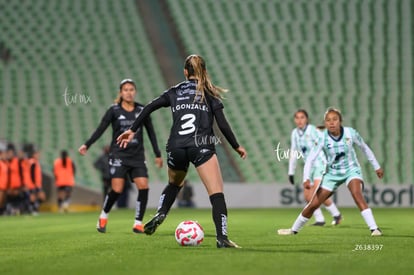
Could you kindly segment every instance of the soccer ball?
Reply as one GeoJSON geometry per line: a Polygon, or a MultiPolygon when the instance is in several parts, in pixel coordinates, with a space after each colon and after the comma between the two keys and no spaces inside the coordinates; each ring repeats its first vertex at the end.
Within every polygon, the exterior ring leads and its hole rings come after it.
{"type": "Polygon", "coordinates": [[[182,246],[197,246],[202,243],[202,242],[204,238],[204,233],[203,229],[199,223],[195,221],[189,220],[180,223],[177,227],[175,231],[175,238],[178,244],[182,246]]]}

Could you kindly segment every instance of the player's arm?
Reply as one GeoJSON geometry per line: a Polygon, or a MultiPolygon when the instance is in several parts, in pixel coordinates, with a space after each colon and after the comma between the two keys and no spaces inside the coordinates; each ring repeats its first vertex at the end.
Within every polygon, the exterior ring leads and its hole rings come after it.
{"type": "Polygon", "coordinates": [[[371,164],[374,169],[375,170],[378,177],[381,178],[383,177],[383,171],[375,156],[373,152],[360,135],[356,130],[352,130],[352,138],[354,143],[359,147],[366,157],[371,164]]]}
{"type": "Polygon", "coordinates": [[[101,120],[100,124],[90,137],[78,150],[81,155],[85,155],[90,146],[98,140],[109,126],[111,122],[113,114],[112,108],[109,108],[101,120]]]}
{"type": "Polygon", "coordinates": [[[294,129],[291,134],[291,145],[290,152],[289,165],[288,172],[289,180],[290,184],[294,185],[294,177],[297,161],[296,155],[297,147],[296,140],[294,137],[294,129]]]}
{"type": "Polygon", "coordinates": [[[73,161],[72,160],[72,164],[73,174],[76,175],[76,167],[73,161]]]}
{"type": "Polygon", "coordinates": [[[36,181],[36,177],[35,174],[36,164],[34,163],[32,163],[30,167],[30,176],[33,183],[35,183],[36,187],[38,184],[36,181]]]}
{"type": "Polygon", "coordinates": [[[152,112],[162,107],[167,107],[171,105],[167,96],[165,92],[164,94],[160,96],[153,100],[145,106],[132,125],[128,130],[123,133],[117,138],[117,143],[121,146],[119,147],[125,148],[127,145],[133,138],[137,130],[143,123],[152,112]]]}
{"type": "Polygon", "coordinates": [[[310,181],[310,173],[314,163],[318,156],[322,150],[323,146],[323,138],[320,138],[317,143],[312,149],[309,154],[307,158],[304,166],[303,177],[303,182],[305,183],[309,181],[310,181]]]}
{"type": "Polygon", "coordinates": [[[148,117],[145,121],[144,124],[153,149],[153,151],[156,157],[155,162],[157,167],[160,168],[162,167],[162,163],[161,152],[159,148],[156,136],[152,122],[151,118],[149,115],[148,117]]]}
{"type": "Polygon", "coordinates": [[[241,146],[239,144],[224,114],[223,109],[224,108],[218,108],[214,110],[214,115],[218,126],[220,130],[223,134],[234,150],[236,150],[243,159],[247,157],[247,153],[245,149],[241,146]]]}

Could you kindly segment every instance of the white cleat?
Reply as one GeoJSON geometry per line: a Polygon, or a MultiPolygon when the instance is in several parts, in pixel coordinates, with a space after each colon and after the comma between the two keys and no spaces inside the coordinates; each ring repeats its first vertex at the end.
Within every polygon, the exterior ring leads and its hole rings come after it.
{"type": "Polygon", "coordinates": [[[278,229],[278,235],[293,235],[298,233],[296,232],[291,229],[278,229]]]}
{"type": "Polygon", "coordinates": [[[374,230],[371,230],[371,236],[382,236],[382,231],[378,228],[374,230]]]}

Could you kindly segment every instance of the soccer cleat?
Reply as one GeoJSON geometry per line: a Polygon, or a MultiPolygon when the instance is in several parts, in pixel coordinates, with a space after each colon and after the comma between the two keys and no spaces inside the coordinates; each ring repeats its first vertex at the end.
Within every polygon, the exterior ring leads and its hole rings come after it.
{"type": "Polygon", "coordinates": [[[106,228],[107,220],[109,219],[103,218],[99,218],[97,225],[97,231],[101,233],[105,233],[106,232],[106,228]]]}
{"type": "Polygon", "coordinates": [[[159,225],[163,222],[166,217],[166,215],[161,213],[157,213],[150,221],[145,224],[144,229],[144,233],[148,235],[152,235],[156,230],[159,225]]]}
{"type": "Polygon", "coordinates": [[[278,232],[278,235],[292,235],[297,234],[297,232],[292,230],[293,229],[288,228],[290,229],[280,229],[276,232],[278,232]]]}
{"type": "Polygon", "coordinates": [[[312,224],[314,226],[324,226],[325,225],[325,221],[318,221],[312,224]]]}
{"type": "Polygon", "coordinates": [[[378,227],[377,229],[371,230],[371,236],[382,236],[382,232],[378,227]]]}
{"type": "Polygon", "coordinates": [[[69,202],[65,201],[62,203],[62,210],[64,213],[68,213],[69,211],[69,202]]]}
{"type": "Polygon", "coordinates": [[[241,248],[241,247],[232,241],[228,239],[217,239],[216,242],[217,248],[241,248]]]}
{"type": "Polygon", "coordinates": [[[338,216],[334,216],[333,219],[332,223],[330,224],[335,225],[339,225],[341,223],[342,219],[342,217],[340,213],[338,216]]]}
{"type": "Polygon", "coordinates": [[[142,224],[136,224],[138,225],[134,225],[133,230],[134,233],[144,233],[144,228],[142,224]]]}

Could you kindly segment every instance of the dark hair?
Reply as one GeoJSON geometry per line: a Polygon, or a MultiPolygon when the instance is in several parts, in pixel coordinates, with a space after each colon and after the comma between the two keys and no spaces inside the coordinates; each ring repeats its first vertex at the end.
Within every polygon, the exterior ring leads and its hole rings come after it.
{"type": "Polygon", "coordinates": [[[128,83],[132,84],[136,89],[136,85],[135,82],[131,79],[125,79],[121,81],[119,87],[120,90],[122,90],[123,85],[128,83]]]}
{"type": "Polygon", "coordinates": [[[14,144],[12,143],[8,143],[7,146],[7,151],[12,150],[14,152],[16,152],[16,149],[14,144]]]}
{"type": "Polygon", "coordinates": [[[62,162],[63,167],[66,167],[66,160],[68,156],[68,152],[66,150],[62,150],[61,152],[61,156],[62,162]]]}
{"type": "Polygon", "coordinates": [[[299,109],[294,113],[294,117],[297,115],[295,114],[302,113],[303,113],[308,120],[309,120],[309,117],[307,111],[304,109],[299,109]]]}

